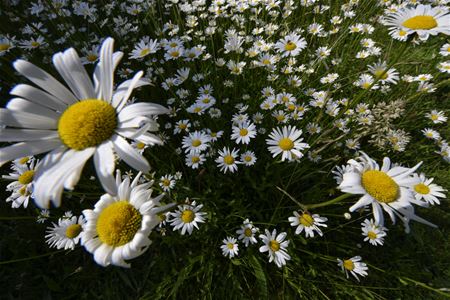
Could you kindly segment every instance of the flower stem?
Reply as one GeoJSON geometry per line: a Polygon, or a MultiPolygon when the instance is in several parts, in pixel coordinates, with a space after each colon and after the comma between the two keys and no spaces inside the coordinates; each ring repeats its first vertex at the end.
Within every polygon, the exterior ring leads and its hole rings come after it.
{"type": "Polygon", "coordinates": [[[307,209],[312,209],[321,207],[328,206],[341,201],[348,198],[352,196],[352,194],[346,193],[336,198],[325,202],[314,204],[312,204],[306,205],[307,209]]]}

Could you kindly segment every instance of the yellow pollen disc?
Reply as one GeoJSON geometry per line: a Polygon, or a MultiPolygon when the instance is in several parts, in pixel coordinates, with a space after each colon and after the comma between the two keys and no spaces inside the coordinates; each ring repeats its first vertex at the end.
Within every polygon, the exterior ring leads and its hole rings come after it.
{"type": "Polygon", "coordinates": [[[279,244],[276,240],[272,240],[269,242],[269,246],[270,248],[273,252],[277,252],[280,248],[280,242],[279,244]]]}
{"type": "Polygon", "coordinates": [[[149,54],[150,50],[148,49],[142,49],[140,53],[140,56],[144,56],[148,54],[149,54]]]}
{"type": "Polygon", "coordinates": [[[251,229],[250,228],[246,228],[244,231],[244,235],[247,237],[251,237],[252,235],[253,234],[251,229]]]}
{"type": "Polygon", "coordinates": [[[19,176],[18,180],[21,184],[26,185],[32,182],[34,175],[35,171],[33,170],[30,170],[26,171],[19,176]]]}
{"type": "Polygon", "coordinates": [[[270,60],[269,59],[265,59],[261,62],[265,65],[269,65],[270,64],[270,60]]]}
{"type": "Polygon", "coordinates": [[[159,215],[158,213],[158,216],[161,222],[166,220],[167,217],[166,216],[164,213],[160,213],[159,215]]]}
{"type": "Polygon", "coordinates": [[[371,83],[367,82],[363,82],[365,83],[362,83],[361,87],[364,89],[368,89],[371,85],[371,83]]]}
{"type": "Polygon", "coordinates": [[[192,163],[198,163],[200,160],[201,159],[197,156],[193,156],[191,159],[192,163]]]}
{"type": "Polygon", "coordinates": [[[26,196],[30,193],[27,192],[27,188],[26,186],[22,186],[19,190],[19,192],[22,196],[26,196]]]}
{"type": "Polygon", "coordinates": [[[173,42],[169,44],[171,46],[169,47],[175,48],[177,45],[177,43],[173,42]]]}
{"type": "Polygon", "coordinates": [[[239,132],[240,136],[246,136],[248,134],[248,130],[244,128],[239,130],[241,131],[239,132]]]}
{"type": "Polygon", "coordinates": [[[438,116],[434,114],[432,115],[431,116],[431,120],[435,121],[438,120],[438,116]]]}
{"type": "Polygon", "coordinates": [[[370,195],[378,201],[384,203],[390,203],[397,200],[399,196],[399,187],[397,183],[388,175],[384,172],[376,170],[368,170],[363,173],[361,179],[362,185],[369,195],[370,195]]]}
{"type": "Polygon", "coordinates": [[[280,148],[284,151],[288,151],[294,148],[294,144],[292,140],[288,138],[284,138],[280,139],[278,144],[280,148]]]}
{"type": "Polygon", "coordinates": [[[182,123],[178,125],[179,128],[183,130],[187,128],[187,125],[183,123],[182,123]]]}
{"type": "Polygon", "coordinates": [[[308,227],[312,226],[314,224],[314,220],[311,215],[307,214],[308,213],[304,213],[299,217],[299,221],[303,226],[308,227]]]}
{"type": "Polygon", "coordinates": [[[195,113],[197,113],[201,111],[202,109],[199,107],[195,107],[194,110],[195,113]]]}
{"type": "Polygon", "coordinates": [[[126,201],[120,201],[111,204],[102,211],[97,219],[96,228],[99,238],[101,242],[114,247],[121,246],[131,241],[141,226],[142,216],[136,208],[126,201]]]}
{"type": "Polygon", "coordinates": [[[388,78],[388,76],[387,72],[384,71],[386,70],[376,70],[374,73],[374,74],[376,77],[384,80],[388,78]]]}
{"type": "Polygon", "coordinates": [[[19,164],[25,164],[29,161],[29,157],[24,157],[19,160],[19,164]]]}
{"type": "Polygon", "coordinates": [[[201,101],[206,104],[210,103],[210,98],[205,98],[201,101]]]}
{"type": "Polygon", "coordinates": [[[377,234],[375,232],[371,231],[369,231],[367,235],[369,238],[369,239],[373,240],[377,238],[377,234]]]}
{"type": "Polygon", "coordinates": [[[93,62],[97,60],[98,56],[94,54],[89,54],[86,58],[89,62],[93,62]]]}
{"type": "Polygon", "coordinates": [[[433,16],[421,15],[419,16],[415,16],[411,18],[408,19],[402,23],[403,26],[408,28],[411,29],[428,30],[437,27],[438,25],[435,18],[433,16]]]}
{"type": "Polygon", "coordinates": [[[420,194],[426,195],[430,193],[430,190],[428,186],[422,183],[420,183],[416,185],[415,184],[414,189],[415,191],[420,194]]]}
{"type": "Polygon", "coordinates": [[[195,218],[195,213],[191,210],[187,209],[182,212],[181,217],[182,222],[187,223],[191,223],[195,218]]]}
{"type": "Polygon", "coordinates": [[[400,35],[398,36],[404,36],[408,33],[406,31],[402,30],[400,30],[398,34],[400,35]]]}
{"type": "Polygon", "coordinates": [[[191,144],[193,145],[191,146],[197,147],[201,145],[203,143],[198,139],[193,139],[191,144]]]}
{"type": "Polygon", "coordinates": [[[281,122],[284,121],[285,117],[284,115],[279,115],[277,116],[276,117],[277,121],[281,122]]]}
{"type": "Polygon", "coordinates": [[[139,141],[136,145],[136,148],[140,150],[144,149],[146,145],[144,143],[140,142],[139,141]]]}
{"type": "Polygon", "coordinates": [[[9,49],[10,47],[10,45],[8,44],[0,44],[0,51],[5,51],[9,49]]]}
{"type": "Polygon", "coordinates": [[[165,179],[162,181],[163,185],[167,187],[168,186],[170,186],[170,180],[166,179],[165,179]]]}
{"type": "Polygon", "coordinates": [[[181,54],[177,51],[175,51],[170,54],[172,57],[177,57],[181,54]]]}
{"type": "Polygon", "coordinates": [[[229,155],[225,155],[223,159],[225,164],[230,165],[232,165],[234,163],[234,159],[233,156],[229,155]]]}
{"type": "Polygon", "coordinates": [[[234,249],[234,244],[232,243],[227,243],[227,248],[231,250],[234,249]]]}
{"type": "Polygon", "coordinates": [[[32,43],[31,41],[31,45],[32,47],[36,47],[40,46],[40,43],[35,41],[33,41],[32,43]]]}
{"type": "Polygon", "coordinates": [[[291,41],[288,41],[285,46],[286,47],[284,47],[286,51],[292,51],[297,48],[297,45],[291,41]]]}
{"type": "Polygon", "coordinates": [[[244,160],[247,162],[250,162],[252,159],[252,157],[250,156],[245,156],[244,160]]]}
{"type": "Polygon", "coordinates": [[[343,264],[344,268],[350,271],[352,271],[354,268],[355,267],[353,261],[349,259],[350,260],[344,260],[343,264]]]}
{"type": "Polygon", "coordinates": [[[86,148],[96,146],[100,144],[111,137],[117,126],[117,118],[115,109],[111,105],[104,101],[96,99],[87,99],[78,102],[68,107],[63,113],[58,122],[58,131],[60,138],[65,145],[70,148],[76,150],[82,150],[86,148]]]}
{"type": "Polygon", "coordinates": [[[72,239],[76,237],[80,234],[82,230],[82,226],[79,224],[72,224],[68,226],[65,233],[66,237],[70,238],[72,239]]]}

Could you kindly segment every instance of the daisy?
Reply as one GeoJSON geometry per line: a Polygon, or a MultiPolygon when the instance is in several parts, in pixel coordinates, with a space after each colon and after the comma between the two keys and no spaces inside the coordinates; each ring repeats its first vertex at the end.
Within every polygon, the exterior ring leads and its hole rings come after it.
{"type": "Polygon", "coordinates": [[[182,144],[182,148],[185,148],[185,153],[200,152],[205,150],[208,148],[210,140],[209,136],[205,133],[199,131],[195,131],[193,132],[188,134],[187,136],[183,137],[182,144]]]}
{"type": "Polygon", "coordinates": [[[439,53],[443,56],[445,57],[450,55],[450,43],[448,43],[444,44],[440,49],[440,52],[439,53]]]}
{"type": "Polygon", "coordinates": [[[380,225],[376,225],[373,220],[371,220],[365,219],[363,223],[361,223],[362,227],[362,235],[365,236],[364,241],[368,241],[371,244],[375,246],[379,245],[383,245],[384,241],[384,237],[388,234],[386,234],[387,228],[384,228],[386,227],[380,225]]]}
{"type": "Polygon", "coordinates": [[[203,164],[206,159],[205,160],[205,155],[195,152],[191,152],[193,153],[188,153],[185,160],[187,166],[193,168],[191,169],[196,169],[201,165],[203,164]]]}
{"type": "Polygon", "coordinates": [[[282,57],[292,56],[296,56],[305,48],[307,44],[305,39],[294,33],[291,33],[280,40],[275,44],[275,48],[281,53],[282,57]]]}
{"type": "Polygon", "coordinates": [[[33,183],[36,171],[37,165],[38,165],[35,159],[30,159],[26,157],[14,161],[11,168],[14,171],[7,175],[3,175],[1,178],[14,181],[6,186],[6,191],[12,191],[12,193],[7,199],[6,197],[6,202],[11,202],[12,208],[19,208],[22,204],[24,208],[27,208],[30,198],[33,198],[33,183]]]}
{"type": "Polygon", "coordinates": [[[234,149],[230,151],[231,150],[227,147],[222,148],[224,149],[218,151],[219,156],[215,161],[218,165],[219,168],[220,166],[220,171],[223,171],[225,174],[228,170],[232,173],[234,173],[238,168],[237,164],[240,164],[240,162],[236,160],[236,159],[238,155],[238,150],[234,149]]]}
{"type": "Polygon", "coordinates": [[[144,143],[145,142],[137,141],[138,140],[134,141],[131,144],[132,147],[137,150],[138,153],[142,155],[144,153],[145,149],[147,149],[149,145],[144,143]]]}
{"type": "Polygon", "coordinates": [[[235,238],[231,237],[228,237],[223,240],[223,245],[220,246],[223,256],[231,258],[238,255],[238,246],[237,241],[235,238]]]}
{"type": "Polygon", "coordinates": [[[387,70],[387,66],[386,62],[378,62],[378,63],[371,65],[368,67],[370,72],[382,83],[389,83],[396,84],[399,79],[399,73],[394,68],[388,69],[387,70]]]}
{"type": "Polygon", "coordinates": [[[384,225],[383,209],[388,214],[394,224],[396,214],[404,223],[406,232],[409,232],[409,220],[413,220],[435,227],[437,226],[415,215],[414,210],[413,203],[423,206],[427,205],[415,200],[414,195],[411,190],[414,185],[418,183],[418,179],[411,176],[421,165],[421,162],[412,168],[408,168],[392,165],[389,158],[384,158],[381,168],[374,160],[369,157],[365,153],[361,152],[363,156],[359,157],[358,160],[349,159],[348,164],[354,167],[343,175],[343,180],[338,187],[341,191],[352,194],[359,194],[363,195],[356,203],[348,209],[352,212],[371,204],[376,225],[384,225]]]}
{"type": "Polygon", "coordinates": [[[15,37],[11,38],[8,36],[0,36],[0,56],[2,56],[8,52],[10,50],[14,48],[14,44],[15,42],[14,38],[15,37]]]}
{"type": "Polygon", "coordinates": [[[159,48],[158,41],[156,40],[149,39],[143,38],[134,48],[130,55],[131,60],[132,59],[141,59],[146,56],[153,53],[156,53],[159,48]]]}
{"type": "Polygon", "coordinates": [[[252,123],[246,121],[241,123],[240,124],[239,122],[237,126],[232,126],[232,132],[231,139],[236,141],[237,144],[241,143],[244,144],[248,144],[250,143],[250,139],[254,138],[256,135],[256,126],[252,123]]]}
{"type": "Polygon", "coordinates": [[[439,140],[441,137],[439,133],[437,131],[430,128],[426,128],[422,130],[422,132],[426,138],[435,140],[439,140]]]}
{"type": "Polygon", "coordinates": [[[76,51],[72,48],[54,55],[53,62],[60,75],[64,78],[70,90],[60,83],[50,74],[30,63],[19,59],[13,64],[16,70],[42,89],[25,84],[17,85],[10,93],[21,98],[10,99],[6,109],[0,109],[0,124],[7,127],[0,130],[0,141],[20,142],[0,149],[0,165],[15,158],[52,151],[43,158],[35,179],[35,196],[37,204],[42,207],[49,207],[51,200],[56,207],[60,205],[63,188],[73,189],[80,177],[84,165],[89,158],[94,157],[94,164],[99,179],[106,191],[114,195],[117,191],[112,174],[115,167],[114,152],[129,165],[135,169],[147,172],[150,168],[147,160],[131,147],[125,138],[137,138],[146,143],[163,143],[160,139],[147,131],[155,131],[158,127],[152,116],[169,112],[165,107],[151,103],[139,103],[127,105],[127,101],[134,88],[148,83],[140,79],[144,72],[138,72],[133,79],[123,82],[113,92],[113,79],[114,71],[123,53],[113,53],[113,39],[107,38],[102,45],[100,60],[94,73],[93,83],[84,68],[76,51]]]}
{"type": "Polygon", "coordinates": [[[326,227],[328,226],[324,223],[328,220],[326,217],[321,217],[317,214],[312,215],[308,212],[304,212],[300,215],[298,212],[294,211],[294,216],[287,218],[293,227],[298,226],[296,229],[295,234],[300,234],[304,229],[306,237],[314,237],[314,232],[317,232],[321,236],[323,236],[321,229],[317,226],[326,227]]]}
{"type": "Polygon", "coordinates": [[[399,9],[394,13],[387,16],[384,22],[391,30],[399,30],[404,31],[407,36],[416,32],[420,40],[427,40],[430,35],[437,35],[438,33],[442,33],[446,35],[450,35],[450,14],[446,13],[449,11],[438,6],[433,8],[431,5],[424,5],[420,4],[415,7],[407,7],[399,9]]]}
{"type": "Polygon", "coordinates": [[[177,122],[176,123],[174,129],[174,134],[177,134],[183,132],[189,132],[189,130],[191,126],[191,124],[189,120],[185,119],[186,120],[181,120],[177,122]]]}
{"type": "Polygon", "coordinates": [[[246,166],[251,166],[255,164],[257,159],[255,154],[253,151],[249,150],[240,155],[240,159],[241,163],[245,165],[246,166]]]}
{"type": "Polygon", "coordinates": [[[94,259],[99,265],[103,266],[114,265],[124,267],[130,267],[130,265],[125,261],[139,256],[145,252],[152,241],[148,237],[153,228],[157,226],[159,222],[159,218],[157,214],[169,208],[171,205],[158,207],[163,194],[156,197],[152,198],[151,182],[139,184],[142,173],[140,171],[132,182],[130,176],[125,176],[123,180],[118,170],[116,177],[116,186],[118,191],[117,195],[112,195],[107,193],[101,196],[99,201],[95,205],[94,209],[87,209],[82,211],[86,221],[83,227],[83,234],[81,239],[81,243],[86,249],[86,250],[94,255],[94,259]]]}
{"type": "Polygon", "coordinates": [[[205,223],[205,217],[206,213],[200,211],[203,206],[202,204],[196,205],[196,201],[194,201],[190,204],[186,204],[178,206],[178,210],[174,212],[170,213],[171,218],[169,221],[170,225],[174,227],[173,230],[181,230],[181,234],[183,235],[187,232],[189,235],[192,234],[194,227],[198,229],[198,223],[205,223]]]}
{"type": "Polygon", "coordinates": [[[243,242],[246,247],[250,244],[256,244],[257,240],[255,235],[259,230],[258,228],[254,226],[252,222],[247,219],[245,219],[242,226],[235,233],[239,235],[238,238],[241,242],[243,242]]]}
{"type": "Polygon", "coordinates": [[[445,123],[447,120],[448,119],[443,111],[432,110],[430,113],[426,113],[425,116],[431,120],[435,124],[445,123]]]}
{"type": "Polygon", "coordinates": [[[276,265],[280,268],[284,265],[286,265],[286,262],[291,259],[290,255],[287,252],[287,248],[290,241],[284,241],[287,235],[285,231],[277,235],[276,229],[273,230],[271,234],[269,230],[265,229],[265,234],[261,234],[259,237],[262,241],[265,244],[259,248],[260,253],[268,252],[269,259],[269,263],[274,261],[276,265]]]}
{"type": "Polygon", "coordinates": [[[282,153],[281,161],[288,160],[300,159],[304,155],[300,151],[307,149],[310,146],[306,143],[300,143],[304,139],[300,137],[303,131],[298,129],[294,126],[289,126],[291,125],[280,128],[274,128],[269,136],[269,139],[266,139],[266,143],[268,144],[268,150],[272,153],[273,157],[275,157],[282,153]]]}
{"type": "Polygon", "coordinates": [[[345,273],[347,278],[349,277],[348,274],[349,272],[359,281],[358,275],[364,277],[368,275],[367,271],[368,269],[367,265],[365,263],[361,262],[361,258],[360,256],[356,256],[345,260],[337,259],[338,263],[338,265],[345,273]]]}
{"type": "Polygon", "coordinates": [[[47,244],[49,244],[49,247],[54,247],[58,249],[73,250],[80,240],[83,234],[83,228],[82,228],[85,223],[83,216],[73,216],[68,218],[61,218],[58,220],[58,224],[52,223],[53,226],[47,228],[47,233],[45,236],[47,244]]]}
{"type": "Polygon", "coordinates": [[[176,183],[173,176],[171,175],[165,175],[160,178],[159,186],[166,192],[168,192],[174,188],[176,183]]]}
{"type": "Polygon", "coordinates": [[[424,174],[420,174],[418,177],[420,181],[412,187],[415,194],[415,199],[419,201],[423,200],[432,205],[436,204],[440,204],[439,198],[446,198],[446,196],[443,192],[447,191],[440,186],[433,183],[434,178],[427,179],[424,174]]]}

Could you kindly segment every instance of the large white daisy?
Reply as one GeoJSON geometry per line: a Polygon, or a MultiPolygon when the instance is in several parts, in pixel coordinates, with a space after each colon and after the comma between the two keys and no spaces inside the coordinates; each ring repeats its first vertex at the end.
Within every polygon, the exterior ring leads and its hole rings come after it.
{"type": "Polygon", "coordinates": [[[414,172],[420,167],[421,162],[412,168],[407,168],[399,166],[392,166],[389,158],[385,157],[381,167],[365,153],[361,152],[363,155],[356,160],[351,159],[347,163],[353,167],[348,169],[343,175],[343,179],[338,187],[341,191],[352,194],[359,194],[363,195],[356,203],[348,209],[352,212],[371,204],[376,225],[384,225],[383,209],[388,214],[394,224],[397,216],[404,222],[405,230],[409,233],[409,220],[414,220],[435,227],[435,225],[415,215],[413,204],[427,207],[429,205],[424,201],[417,201],[411,189],[418,181],[417,177],[413,176],[414,172]]]}
{"type": "Polygon", "coordinates": [[[125,260],[133,259],[146,251],[151,242],[149,235],[153,228],[159,224],[160,220],[157,214],[170,207],[171,205],[158,207],[160,201],[164,194],[162,194],[155,198],[151,198],[152,190],[149,189],[153,182],[138,184],[141,174],[140,172],[131,183],[128,175],[122,182],[120,172],[117,172],[116,181],[116,185],[118,192],[116,196],[108,194],[104,194],[96,204],[93,210],[89,209],[82,211],[87,223],[83,225],[83,234],[81,242],[88,252],[93,253],[95,261],[100,265],[104,266],[113,265],[124,267],[130,266],[125,260]]]}
{"type": "Polygon", "coordinates": [[[143,72],[138,72],[133,78],[122,83],[114,90],[113,85],[114,71],[124,53],[119,52],[113,53],[113,38],[107,38],[100,49],[100,59],[91,81],[76,51],[72,48],[53,55],[53,64],[69,88],[57,81],[53,76],[36,66],[24,60],[17,60],[14,64],[15,69],[40,88],[25,84],[18,84],[10,93],[18,97],[9,101],[6,109],[0,109],[0,122],[5,128],[0,130],[0,141],[17,143],[0,149],[0,166],[4,163],[16,158],[50,152],[44,157],[35,177],[35,200],[40,207],[49,207],[51,200],[56,207],[60,205],[63,188],[73,189],[80,177],[84,164],[92,155],[99,180],[107,192],[114,195],[117,191],[112,174],[115,168],[114,152],[129,165],[135,169],[146,172],[150,169],[147,160],[125,139],[137,139],[146,144],[163,143],[160,139],[148,131],[157,131],[158,125],[152,116],[159,114],[168,113],[167,109],[157,104],[149,103],[126,104],[133,89],[148,83],[141,79],[143,72]]]}
{"type": "Polygon", "coordinates": [[[274,128],[269,136],[269,139],[265,139],[268,146],[268,150],[272,153],[273,157],[275,157],[280,154],[282,154],[281,161],[288,160],[300,159],[303,155],[302,151],[310,147],[307,143],[302,143],[303,139],[304,138],[300,138],[303,130],[299,130],[294,126],[289,126],[291,125],[280,128],[274,128]]]}
{"type": "Polygon", "coordinates": [[[415,7],[405,7],[390,15],[388,15],[384,21],[385,25],[389,26],[392,32],[395,32],[402,36],[409,35],[417,32],[420,40],[427,40],[430,35],[437,35],[438,33],[442,33],[446,35],[450,35],[450,14],[448,14],[448,9],[443,6],[432,7],[431,5],[424,5],[420,4],[415,7]]]}

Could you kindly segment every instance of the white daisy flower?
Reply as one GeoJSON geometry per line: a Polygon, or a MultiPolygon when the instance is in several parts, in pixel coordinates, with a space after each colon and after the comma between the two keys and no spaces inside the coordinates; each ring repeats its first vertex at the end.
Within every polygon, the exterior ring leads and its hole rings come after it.
{"type": "Polygon", "coordinates": [[[157,214],[169,208],[171,205],[158,207],[164,194],[159,195],[155,198],[151,197],[152,189],[149,189],[153,182],[139,184],[141,172],[130,182],[130,177],[126,175],[122,182],[121,173],[118,171],[116,177],[116,186],[118,191],[117,195],[104,194],[95,205],[94,209],[89,209],[82,211],[87,223],[83,227],[83,232],[81,243],[86,249],[86,250],[94,255],[94,259],[99,265],[103,266],[114,265],[124,267],[130,267],[130,265],[125,261],[139,256],[145,252],[151,243],[149,236],[153,228],[159,224],[160,220],[157,214]]]}
{"type": "Polygon", "coordinates": [[[249,150],[240,155],[240,162],[246,166],[251,166],[255,164],[257,159],[255,154],[253,151],[249,150]]]}
{"type": "Polygon", "coordinates": [[[244,144],[248,144],[250,143],[250,139],[254,138],[256,135],[256,127],[253,123],[246,121],[244,122],[236,124],[238,125],[232,127],[232,132],[231,139],[236,141],[237,144],[241,143],[244,144]]]}
{"type": "Polygon", "coordinates": [[[387,65],[386,62],[378,62],[378,63],[371,65],[368,67],[370,72],[382,83],[389,83],[396,84],[399,79],[399,74],[396,69],[393,68],[387,69],[387,65]]]}
{"type": "Polygon", "coordinates": [[[421,206],[427,206],[426,202],[421,202],[416,200],[411,189],[414,185],[418,183],[418,179],[411,176],[420,166],[421,162],[412,168],[407,168],[399,166],[392,166],[389,158],[385,157],[381,167],[365,153],[361,152],[363,156],[359,157],[358,161],[352,159],[347,162],[354,168],[343,174],[343,180],[338,187],[341,191],[352,194],[359,194],[363,195],[356,203],[348,209],[352,212],[371,204],[376,225],[384,225],[383,209],[388,214],[394,224],[396,215],[402,220],[405,226],[405,231],[409,233],[409,220],[413,220],[435,227],[437,226],[415,215],[414,210],[413,203],[421,206]]]}
{"type": "Polygon", "coordinates": [[[99,179],[106,191],[112,194],[117,192],[112,173],[115,167],[114,153],[135,169],[147,172],[150,168],[147,160],[131,147],[125,138],[137,138],[146,143],[163,143],[158,137],[147,132],[157,130],[158,126],[151,116],[169,112],[165,107],[151,103],[139,103],[126,105],[133,88],[148,84],[141,79],[143,72],[138,72],[133,79],[123,82],[113,91],[114,70],[122,56],[120,52],[113,54],[113,39],[107,38],[101,47],[100,56],[92,81],[85,70],[76,51],[72,48],[53,55],[53,63],[70,88],[68,89],[47,72],[24,60],[18,60],[13,64],[16,70],[42,89],[25,84],[17,85],[10,93],[21,98],[10,99],[6,109],[0,109],[0,125],[6,125],[5,129],[0,129],[0,141],[20,142],[0,149],[1,164],[16,158],[52,151],[43,158],[35,179],[35,196],[37,204],[42,207],[50,207],[50,200],[56,206],[60,205],[63,188],[73,189],[78,181],[86,161],[93,156],[95,168],[99,179]]]}
{"type": "Polygon", "coordinates": [[[185,148],[185,152],[187,153],[200,152],[205,150],[208,148],[210,140],[209,136],[205,133],[199,131],[195,131],[193,132],[188,134],[187,136],[183,137],[182,144],[182,148],[185,148]]]}
{"type": "Polygon", "coordinates": [[[347,278],[349,277],[348,274],[349,272],[359,281],[358,275],[364,277],[368,275],[367,271],[368,269],[367,265],[365,263],[361,262],[361,258],[360,256],[356,256],[345,260],[337,259],[338,263],[338,265],[345,273],[347,278]]]}
{"type": "Polygon", "coordinates": [[[188,153],[186,157],[185,162],[187,166],[193,168],[191,169],[196,169],[201,165],[203,164],[206,159],[204,154],[203,154],[196,152],[190,152],[192,153],[188,153]]]}
{"type": "Polygon", "coordinates": [[[443,56],[445,57],[450,55],[450,43],[448,43],[444,44],[440,49],[440,52],[439,53],[443,56]]]}
{"type": "Polygon", "coordinates": [[[281,128],[274,128],[269,136],[270,139],[266,139],[266,143],[269,145],[268,150],[272,153],[273,157],[275,157],[282,153],[281,161],[288,160],[300,159],[304,155],[300,151],[307,149],[310,146],[306,143],[300,143],[304,139],[300,137],[303,131],[298,129],[294,126],[289,126],[284,126],[280,129],[281,128]]]}
{"type": "Polygon", "coordinates": [[[405,32],[406,36],[417,32],[417,34],[421,40],[427,40],[430,35],[437,35],[438,33],[442,33],[446,35],[450,35],[450,14],[448,14],[448,10],[438,6],[434,7],[430,5],[424,5],[420,4],[415,7],[406,7],[399,9],[394,13],[387,16],[384,22],[391,30],[399,30],[405,32]]]}
{"type": "Polygon", "coordinates": [[[238,156],[238,150],[234,149],[230,151],[231,150],[227,147],[222,148],[224,149],[218,151],[219,156],[215,161],[222,172],[223,171],[225,174],[228,170],[232,173],[234,173],[238,168],[237,164],[239,164],[242,162],[235,160],[238,156]]]}
{"type": "Polygon", "coordinates": [[[440,186],[436,184],[432,183],[434,178],[427,179],[424,174],[420,174],[418,177],[416,173],[415,176],[419,178],[419,182],[413,186],[413,190],[415,194],[415,199],[418,201],[423,200],[432,205],[436,204],[440,204],[439,198],[446,198],[446,196],[443,192],[447,191],[440,186]]]}
{"type": "Polygon", "coordinates": [[[286,265],[286,262],[291,259],[290,255],[287,252],[287,248],[290,241],[285,241],[286,236],[287,236],[286,232],[281,232],[278,236],[275,228],[271,234],[269,230],[265,229],[265,235],[261,234],[259,237],[262,241],[265,244],[259,248],[260,253],[268,252],[269,259],[269,263],[274,261],[276,265],[280,268],[284,265],[286,265]]]}
{"type": "Polygon", "coordinates": [[[132,59],[140,59],[150,54],[155,53],[156,53],[159,48],[158,41],[156,40],[142,39],[134,48],[130,55],[131,60],[132,59]]]}
{"type": "Polygon", "coordinates": [[[36,171],[37,165],[38,165],[35,159],[30,159],[27,157],[23,157],[25,158],[18,159],[14,161],[11,167],[13,171],[7,175],[3,175],[1,178],[14,181],[7,185],[6,190],[13,192],[7,199],[6,197],[6,202],[11,202],[12,208],[18,208],[23,205],[24,208],[28,207],[29,199],[34,197],[33,194],[33,183],[36,171]]]}
{"type": "Polygon", "coordinates": [[[286,36],[280,40],[275,44],[275,48],[281,53],[282,57],[291,56],[296,56],[305,48],[307,44],[305,39],[298,35],[294,33],[291,33],[286,36]]]}
{"type": "Polygon", "coordinates": [[[47,228],[47,233],[45,236],[47,244],[49,244],[49,247],[55,247],[58,249],[73,250],[80,240],[83,234],[83,228],[82,228],[85,223],[83,216],[73,216],[69,218],[61,218],[58,220],[58,224],[52,223],[53,226],[47,228]]]}
{"type": "Polygon", "coordinates": [[[205,217],[206,213],[200,211],[203,206],[202,204],[196,205],[196,201],[194,201],[190,204],[186,204],[178,206],[178,210],[174,212],[170,213],[171,218],[169,221],[170,225],[174,227],[173,230],[180,230],[182,235],[183,235],[187,232],[189,235],[192,234],[194,227],[198,229],[198,223],[205,223],[205,217]]]}
{"type": "Polygon", "coordinates": [[[160,178],[159,186],[166,192],[168,192],[171,190],[175,187],[176,181],[173,176],[174,175],[165,175],[160,178]]]}
{"type": "Polygon", "coordinates": [[[375,246],[379,245],[383,245],[384,241],[384,237],[387,235],[386,232],[388,229],[383,226],[380,225],[376,225],[372,219],[371,220],[365,219],[363,223],[361,223],[362,227],[362,235],[365,236],[364,241],[368,241],[371,244],[375,246]]]}
{"type": "Polygon", "coordinates": [[[434,124],[438,124],[447,122],[447,118],[448,119],[443,111],[432,110],[430,113],[426,113],[425,116],[431,120],[434,124]]]}
{"type": "Polygon", "coordinates": [[[255,235],[259,230],[258,228],[254,226],[252,222],[247,219],[245,219],[242,226],[235,233],[239,235],[238,238],[247,247],[251,244],[256,244],[257,240],[255,235]]]}
{"type": "Polygon", "coordinates": [[[299,234],[303,231],[305,231],[305,235],[308,239],[308,237],[314,237],[314,232],[317,232],[320,236],[324,236],[319,226],[324,227],[328,227],[325,223],[328,219],[325,217],[321,217],[317,214],[312,215],[308,212],[304,212],[300,215],[297,211],[294,211],[294,216],[287,218],[293,227],[297,226],[295,234],[299,234]]]}
{"type": "Polygon", "coordinates": [[[231,237],[228,237],[223,240],[223,245],[220,246],[223,256],[231,258],[238,255],[238,250],[239,252],[237,241],[235,238],[231,237]]]}

